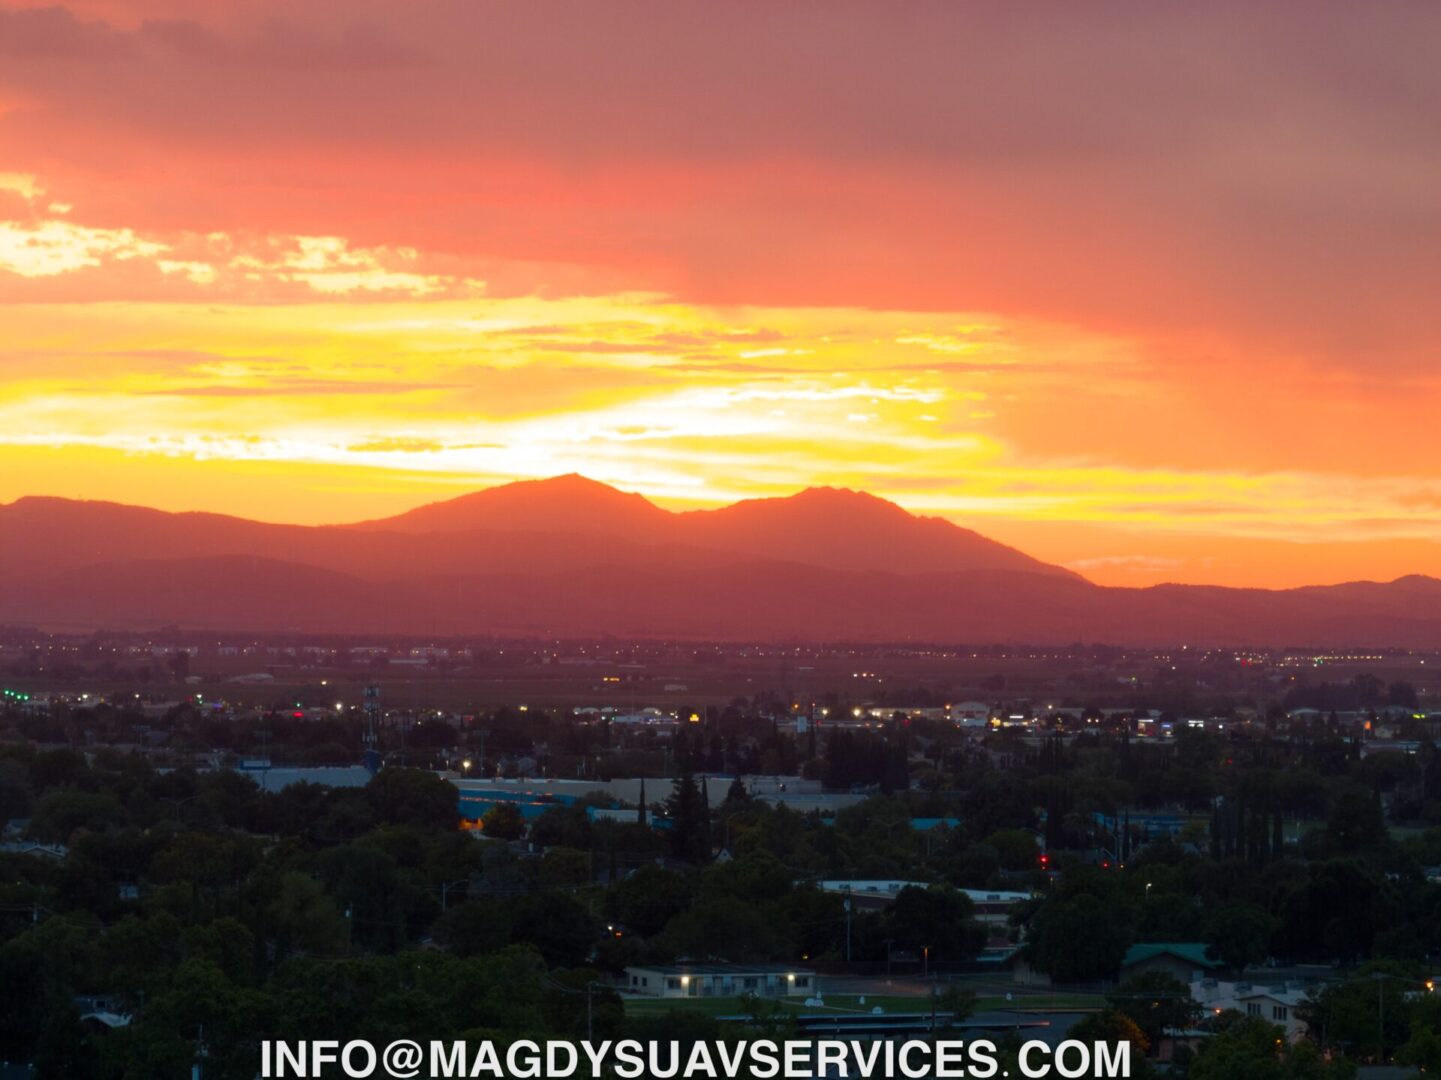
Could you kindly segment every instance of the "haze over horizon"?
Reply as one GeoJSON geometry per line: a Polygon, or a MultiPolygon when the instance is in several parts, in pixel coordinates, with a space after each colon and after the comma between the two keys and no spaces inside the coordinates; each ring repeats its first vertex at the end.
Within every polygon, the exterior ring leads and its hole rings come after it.
{"type": "Polygon", "coordinates": [[[902,5],[874,0],[735,6],[626,0],[610,5],[254,0],[0,0],[0,503],[45,494],[314,525],[377,518],[503,482],[577,472],[681,510],[823,486],[862,489],[1111,585],[1190,583],[1277,587],[1441,574],[1440,310],[1441,250],[1441,10],[1421,3],[1240,5],[902,5]]]}

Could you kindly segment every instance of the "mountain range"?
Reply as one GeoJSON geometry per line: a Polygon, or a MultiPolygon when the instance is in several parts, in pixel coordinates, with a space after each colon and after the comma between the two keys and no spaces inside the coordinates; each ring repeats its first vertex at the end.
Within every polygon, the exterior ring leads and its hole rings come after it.
{"type": "Polygon", "coordinates": [[[917,516],[872,494],[815,487],[789,497],[746,500],[723,508],[678,513],[578,475],[499,486],[381,519],[336,526],[277,525],[209,513],[172,513],[111,503],[29,496],[0,507],[0,624],[73,629],[151,629],[165,624],[208,629],[356,634],[599,636],[760,641],[1116,643],[1125,645],[1216,644],[1441,647],[1441,581],[1424,577],[1272,591],[1201,586],[1103,587],[940,518],[917,516]]]}

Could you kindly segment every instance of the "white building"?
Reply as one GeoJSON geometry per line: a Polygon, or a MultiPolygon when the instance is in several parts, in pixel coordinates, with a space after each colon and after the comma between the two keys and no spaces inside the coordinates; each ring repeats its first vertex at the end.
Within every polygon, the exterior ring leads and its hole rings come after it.
{"type": "Polygon", "coordinates": [[[717,963],[683,963],[675,965],[628,966],[619,989],[644,996],[670,998],[739,996],[751,994],[762,997],[812,996],[816,983],[815,971],[772,964],[741,965],[717,963]]]}
{"type": "Polygon", "coordinates": [[[1292,982],[1270,986],[1246,982],[1234,982],[1211,979],[1204,979],[1190,983],[1191,996],[1202,1005],[1207,1013],[1215,1015],[1232,1009],[1248,1016],[1261,1019],[1284,1029],[1288,1042],[1295,1042],[1305,1036],[1306,1026],[1298,1016],[1298,1008],[1308,1000],[1307,991],[1292,982]]]}

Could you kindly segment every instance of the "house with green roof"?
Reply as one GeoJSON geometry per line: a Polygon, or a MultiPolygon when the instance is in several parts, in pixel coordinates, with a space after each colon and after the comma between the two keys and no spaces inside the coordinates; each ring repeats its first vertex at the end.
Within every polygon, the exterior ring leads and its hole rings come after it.
{"type": "Polygon", "coordinates": [[[1154,971],[1166,973],[1187,985],[1217,970],[1221,965],[1207,957],[1205,943],[1186,942],[1182,943],[1142,943],[1131,946],[1123,957],[1119,974],[1122,981],[1154,971]]]}
{"type": "MultiPolygon", "coordinates": [[[[1118,983],[1154,971],[1160,971],[1187,985],[1215,975],[1222,965],[1208,958],[1205,944],[1196,942],[1138,943],[1127,949],[1121,961],[1114,981],[1118,983]]],[[[1029,949],[1019,948],[1004,961],[1014,981],[1023,985],[1040,986],[1053,986],[1051,975],[1034,967],[1029,949]]]]}

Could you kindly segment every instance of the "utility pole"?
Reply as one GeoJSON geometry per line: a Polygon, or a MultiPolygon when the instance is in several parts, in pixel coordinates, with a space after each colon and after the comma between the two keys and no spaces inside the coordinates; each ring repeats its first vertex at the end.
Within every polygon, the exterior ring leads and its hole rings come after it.
{"type": "Polygon", "coordinates": [[[1377,972],[1378,1000],[1378,1058],[1381,1064],[1384,1064],[1385,1037],[1384,1032],[1384,983],[1385,975],[1377,972]]]}
{"type": "Polygon", "coordinates": [[[588,1042],[593,1039],[593,996],[595,988],[602,984],[594,980],[589,982],[581,989],[569,987],[552,976],[544,976],[545,982],[553,989],[562,993],[571,995],[584,994],[586,998],[586,1036],[588,1042]]]}
{"type": "Polygon", "coordinates": [[[204,1028],[201,1024],[198,1030],[195,1054],[195,1060],[192,1065],[191,1080],[201,1080],[203,1073],[203,1060],[207,1055],[204,1039],[204,1028]]]}
{"type": "Polygon", "coordinates": [[[851,943],[851,922],[852,900],[848,891],[843,901],[843,908],[845,915],[846,949],[846,961],[849,966],[852,960],[851,943]]]}

